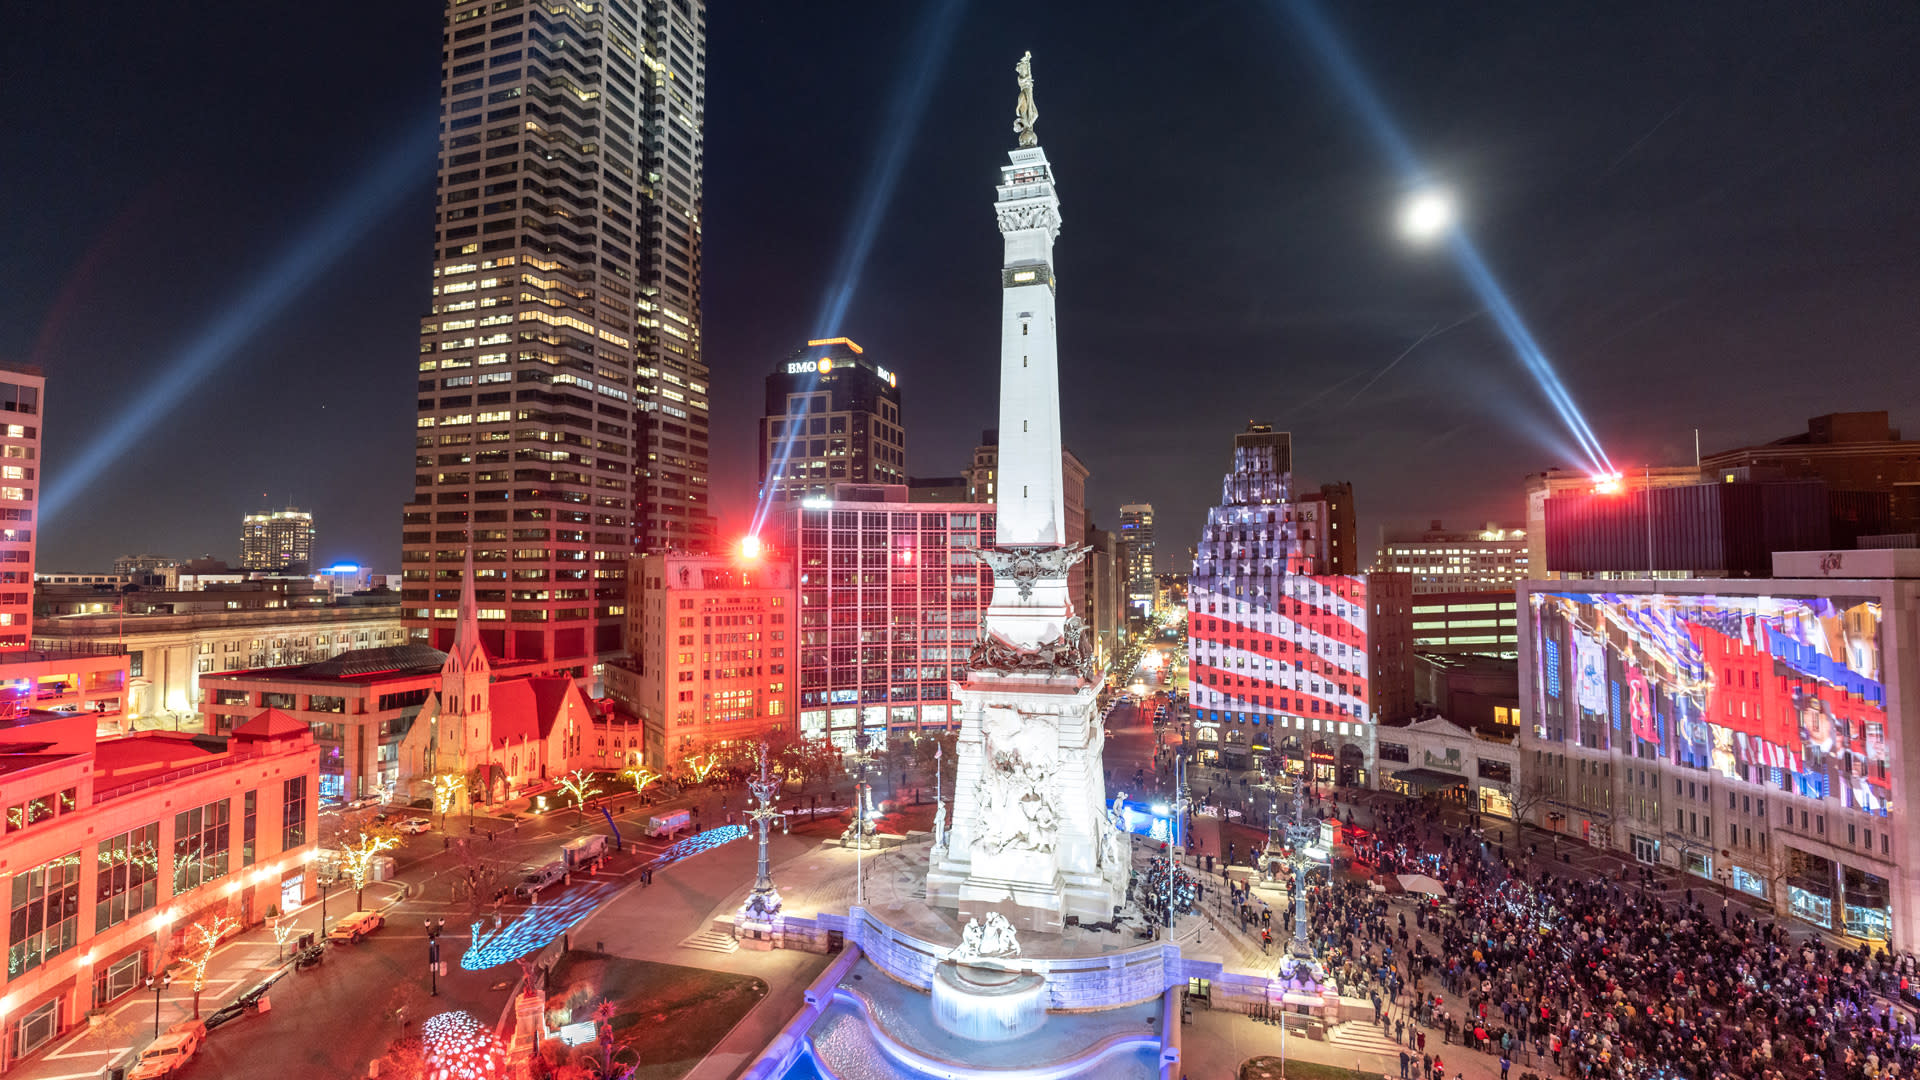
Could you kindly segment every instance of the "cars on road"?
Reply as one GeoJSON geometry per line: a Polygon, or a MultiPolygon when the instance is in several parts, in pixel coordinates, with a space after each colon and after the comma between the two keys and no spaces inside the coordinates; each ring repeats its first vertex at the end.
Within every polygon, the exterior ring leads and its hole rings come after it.
{"type": "Polygon", "coordinates": [[[198,1050],[206,1035],[206,1026],[201,1020],[193,1019],[176,1023],[144,1049],[128,1074],[129,1080],[154,1080],[175,1075],[198,1050]]]}
{"type": "Polygon", "coordinates": [[[418,816],[401,818],[391,823],[391,827],[397,832],[406,835],[417,835],[427,832],[431,827],[430,819],[418,816]]]}
{"type": "Polygon", "coordinates": [[[513,891],[516,896],[530,898],[542,890],[560,881],[566,871],[563,864],[557,861],[527,872],[515,886],[513,891]]]}
{"type": "Polygon", "coordinates": [[[375,911],[357,911],[349,915],[343,917],[328,930],[328,939],[336,941],[347,941],[357,944],[367,935],[384,925],[384,916],[375,911]]]}

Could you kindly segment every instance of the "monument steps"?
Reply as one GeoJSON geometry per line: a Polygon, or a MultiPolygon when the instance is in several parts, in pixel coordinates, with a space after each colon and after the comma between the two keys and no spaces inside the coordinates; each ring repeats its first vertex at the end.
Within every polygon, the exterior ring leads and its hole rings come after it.
{"type": "Polygon", "coordinates": [[[1355,1020],[1340,1023],[1329,1028],[1328,1040],[1330,1044],[1351,1051],[1378,1054],[1397,1057],[1400,1051],[1406,1048],[1382,1032],[1378,1026],[1368,1021],[1355,1020]]]}
{"type": "Polygon", "coordinates": [[[740,945],[730,933],[726,933],[710,928],[695,933],[682,941],[680,945],[685,948],[724,954],[736,953],[740,945]]]}

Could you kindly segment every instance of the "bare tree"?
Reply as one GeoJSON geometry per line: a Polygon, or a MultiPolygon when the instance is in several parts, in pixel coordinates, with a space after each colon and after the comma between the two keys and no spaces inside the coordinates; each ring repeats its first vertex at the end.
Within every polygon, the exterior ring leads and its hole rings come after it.
{"type": "Polygon", "coordinates": [[[477,927],[488,915],[498,911],[498,895],[512,884],[515,870],[510,863],[486,857],[483,853],[484,849],[470,836],[457,839],[455,850],[456,872],[455,882],[456,898],[465,900],[470,927],[477,927]]]}
{"type": "Polygon", "coordinates": [[[1529,776],[1517,782],[1513,782],[1503,787],[1512,809],[1516,826],[1538,825],[1534,819],[1538,810],[1548,802],[1549,790],[1543,777],[1529,776]]]}
{"type": "Polygon", "coordinates": [[[1776,915],[1786,909],[1785,900],[1790,881],[1805,871],[1805,856],[1780,842],[1781,836],[1773,835],[1768,840],[1768,849],[1757,862],[1760,873],[1766,883],[1767,894],[1765,898],[1776,915]]]}

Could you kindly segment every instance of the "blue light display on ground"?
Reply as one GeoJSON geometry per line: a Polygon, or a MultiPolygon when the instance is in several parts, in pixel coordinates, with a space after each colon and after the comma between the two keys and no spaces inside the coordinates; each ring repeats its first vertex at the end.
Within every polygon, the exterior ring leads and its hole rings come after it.
{"type": "MultiPolygon", "coordinates": [[[[562,896],[527,908],[510,922],[491,933],[479,935],[460,961],[463,970],[476,971],[507,963],[540,950],[587,917],[620,886],[604,881],[596,881],[577,886],[562,896]]],[[[729,825],[710,829],[677,842],[644,865],[645,870],[658,870],[748,835],[744,825],[729,825]]]]}

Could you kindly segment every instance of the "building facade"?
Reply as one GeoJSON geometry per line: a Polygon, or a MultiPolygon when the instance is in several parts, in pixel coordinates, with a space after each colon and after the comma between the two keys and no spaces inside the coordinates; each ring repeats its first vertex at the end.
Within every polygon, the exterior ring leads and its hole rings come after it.
{"type": "Polygon", "coordinates": [[[1535,824],[1763,898],[1780,913],[1855,937],[1906,942],[1914,940],[1920,837],[1907,827],[1905,777],[1920,775],[1920,716],[1915,713],[1920,651],[1910,639],[1920,605],[1920,551],[1779,552],[1772,579],[1703,581],[1529,582],[1520,595],[1526,625],[1521,654],[1523,817],[1535,824]]]}
{"type": "Polygon", "coordinates": [[[46,379],[37,369],[0,364],[0,650],[28,648],[32,633],[36,522],[40,488],[41,415],[46,379]]]}
{"type": "Polygon", "coordinates": [[[1513,796],[1520,773],[1520,752],[1514,736],[1500,737],[1465,728],[1438,716],[1399,727],[1380,728],[1377,748],[1380,789],[1412,796],[1431,796],[1445,803],[1470,809],[1475,812],[1510,819],[1514,812],[1513,796]]]}
{"type": "Polygon", "coordinates": [[[1351,482],[1322,484],[1318,490],[1303,493],[1295,499],[1294,517],[1301,544],[1314,556],[1315,564],[1328,573],[1351,574],[1360,572],[1357,531],[1357,518],[1351,482]]]}
{"type": "Polygon", "coordinates": [[[227,735],[264,710],[272,709],[308,726],[319,751],[318,794],[325,799],[383,796],[394,792],[400,773],[399,745],[422,708],[439,689],[446,654],[419,644],[352,649],[327,659],[305,664],[213,673],[201,677],[203,729],[209,735],[227,735]]]}
{"type": "Polygon", "coordinates": [[[906,446],[897,373],[865,356],[864,349],[847,337],[812,340],[765,378],[765,411],[759,426],[759,460],[763,503],[784,502],[826,494],[838,483],[906,484],[906,446]]]}
{"type": "Polygon", "coordinates": [[[80,655],[114,652],[122,655],[127,728],[196,727],[202,714],[202,677],[219,672],[297,665],[325,660],[349,650],[397,646],[407,641],[397,598],[352,597],[333,604],[315,602],[279,606],[283,593],[199,591],[185,594],[131,594],[99,601],[99,610],[85,610],[95,603],[77,597],[61,604],[84,609],[79,613],[43,617],[36,632],[36,646],[53,652],[80,655]]]}
{"type": "Polygon", "coordinates": [[[1544,528],[1547,563],[1562,578],[1648,577],[1764,577],[1770,575],[1772,552],[1853,547],[1861,534],[1885,533],[1891,522],[1887,493],[1833,491],[1822,478],[1784,479],[1776,470],[1728,469],[1714,480],[1632,491],[1605,490],[1559,493],[1545,500],[1544,528]]]}
{"type": "Polygon", "coordinates": [[[786,549],[795,552],[799,598],[799,735],[851,747],[859,730],[881,739],[888,733],[947,727],[955,721],[952,681],[963,677],[991,591],[991,572],[972,549],[993,545],[996,515],[992,505],[906,503],[904,487],[839,492],[860,497],[820,500],[791,509],[783,530],[786,549]]]}
{"type": "Polygon", "coordinates": [[[63,1034],[87,1024],[87,1015],[133,993],[176,958],[197,921],[221,914],[248,928],[317,896],[309,868],[317,837],[317,763],[314,744],[303,726],[268,712],[241,724],[229,739],[207,740],[163,732],[101,740],[92,717],[76,716],[0,721],[0,773],[5,779],[4,832],[0,834],[0,898],[9,898],[4,1010],[0,1010],[0,1073],[43,1050],[63,1034]]]}
{"type": "Polygon", "coordinates": [[[1094,636],[1096,653],[1101,669],[1105,670],[1119,656],[1124,639],[1126,618],[1126,600],[1117,540],[1113,533],[1089,524],[1083,533],[1089,550],[1082,564],[1084,588],[1076,595],[1075,608],[1087,622],[1088,628],[1094,636]]]}
{"type": "Polygon", "coordinates": [[[243,569],[260,571],[288,569],[301,573],[312,566],[316,532],[311,513],[289,507],[284,509],[244,515],[241,539],[241,564],[243,569]]]}
{"type": "Polygon", "coordinates": [[[1151,504],[1139,503],[1120,506],[1119,540],[1124,552],[1127,597],[1131,616],[1135,621],[1144,622],[1152,616],[1154,597],[1154,567],[1155,545],[1154,512],[1151,504]]]}
{"type": "Polygon", "coordinates": [[[1512,589],[1499,590],[1421,593],[1416,583],[1412,606],[1414,648],[1421,653],[1450,655],[1467,654],[1512,658],[1518,655],[1517,621],[1515,595],[1512,589]]]}
{"type": "Polygon", "coordinates": [[[1890,532],[1920,533],[1920,441],[1902,440],[1900,431],[1890,426],[1886,411],[1827,414],[1809,419],[1806,431],[1765,444],[1711,453],[1701,459],[1701,470],[1710,478],[1719,479],[1729,472],[1752,467],[1775,468],[1788,478],[1819,477],[1834,491],[1887,493],[1891,500],[1890,532]]]}
{"type": "Polygon", "coordinates": [[[708,542],[709,392],[699,316],[706,30],[703,0],[621,0],[595,7],[488,8],[454,0],[447,5],[432,307],[421,323],[414,496],[404,511],[403,570],[406,625],[415,642],[446,649],[455,634],[463,561],[473,553],[482,633],[493,656],[541,661],[580,675],[621,646],[627,560],[632,550],[702,549],[708,542]]]}
{"type": "Polygon", "coordinates": [[[1527,554],[1526,578],[1530,580],[1556,580],[1563,575],[1551,564],[1546,547],[1546,520],[1548,500],[1559,496],[1601,494],[1624,496],[1647,489],[1699,484],[1703,475],[1700,469],[1692,466],[1661,466],[1644,468],[1611,476],[1597,476],[1580,471],[1555,468],[1527,476],[1524,483],[1526,506],[1525,534],[1527,554]]]}
{"type": "MultiPolygon", "coordinates": [[[[608,689],[615,701],[640,722],[646,763],[663,771],[683,770],[687,756],[794,732],[798,628],[794,565],[786,551],[763,550],[753,555],[642,555],[632,566],[634,590],[628,621],[628,658],[608,667],[608,689]]],[[[596,738],[620,737],[597,731],[596,738]]]]}
{"type": "Polygon", "coordinates": [[[1504,591],[1511,593],[1518,583],[1529,578],[1528,531],[1491,523],[1478,531],[1449,531],[1435,520],[1426,531],[1388,533],[1383,536],[1374,569],[1411,574],[1415,594],[1432,594],[1504,591]]]}
{"type": "Polygon", "coordinates": [[[1228,767],[1246,767],[1253,752],[1276,747],[1288,758],[1289,768],[1322,783],[1366,784],[1371,771],[1375,725],[1412,715],[1411,589],[1405,574],[1330,575],[1321,573],[1299,542],[1291,495],[1290,440],[1264,425],[1252,425],[1235,439],[1233,465],[1224,478],[1221,504],[1210,509],[1188,580],[1189,698],[1198,740],[1204,752],[1212,742],[1228,767]]]}

